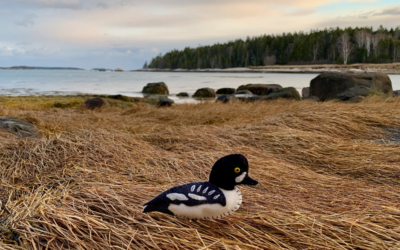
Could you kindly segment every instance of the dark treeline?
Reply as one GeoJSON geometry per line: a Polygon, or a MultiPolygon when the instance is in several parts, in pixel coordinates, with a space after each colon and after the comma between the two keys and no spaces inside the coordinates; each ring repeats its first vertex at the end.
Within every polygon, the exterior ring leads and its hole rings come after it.
{"type": "Polygon", "coordinates": [[[333,28],[321,30],[312,30],[308,33],[301,32],[289,33],[284,33],[280,35],[265,35],[251,38],[249,37],[244,41],[240,39],[222,44],[217,44],[210,46],[201,46],[197,48],[186,48],[182,51],[174,50],[163,55],[161,54],[154,58],[149,64],[145,63],[144,68],[176,69],[219,68],[242,67],[272,65],[277,64],[281,65],[292,64],[331,64],[336,63],[340,64],[355,63],[383,63],[396,62],[400,60],[400,25],[395,29],[387,29],[381,26],[379,29],[375,30],[371,27],[338,29],[333,28]]]}

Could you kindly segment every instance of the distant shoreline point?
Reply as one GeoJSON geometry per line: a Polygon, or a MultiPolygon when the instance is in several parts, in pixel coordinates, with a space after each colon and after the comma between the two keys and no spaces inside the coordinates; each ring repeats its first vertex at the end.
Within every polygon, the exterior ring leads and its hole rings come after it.
{"type": "Polygon", "coordinates": [[[71,67],[45,67],[27,66],[13,66],[11,67],[0,67],[1,70],[85,70],[81,68],[71,67]]]}

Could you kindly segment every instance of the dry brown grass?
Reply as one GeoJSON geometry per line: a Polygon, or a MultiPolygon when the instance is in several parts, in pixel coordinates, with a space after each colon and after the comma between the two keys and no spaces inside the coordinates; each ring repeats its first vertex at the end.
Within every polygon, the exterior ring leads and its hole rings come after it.
{"type": "Polygon", "coordinates": [[[400,101],[395,99],[382,100],[369,99],[359,104],[280,101],[266,103],[252,103],[181,105],[159,109],[145,105],[138,105],[130,109],[112,108],[98,112],[27,107],[23,109],[0,105],[0,115],[25,119],[40,127],[41,138],[22,140],[6,133],[0,133],[0,198],[3,202],[4,210],[0,212],[0,249],[400,249],[400,144],[377,142],[388,136],[386,128],[400,128],[400,101]],[[242,153],[249,159],[251,176],[261,183],[254,187],[240,187],[244,196],[244,201],[240,209],[231,215],[217,220],[188,220],[157,213],[141,214],[141,205],[161,191],[178,184],[206,180],[212,164],[220,157],[232,153],[242,153]]]}

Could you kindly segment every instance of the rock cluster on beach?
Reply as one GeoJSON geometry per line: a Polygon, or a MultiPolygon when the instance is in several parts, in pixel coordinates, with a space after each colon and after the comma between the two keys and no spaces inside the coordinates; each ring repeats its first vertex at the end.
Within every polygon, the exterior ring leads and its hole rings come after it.
{"type": "MultiPolygon", "coordinates": [[[[252,83],[239,86],[237,89],[233,88],[221,88],[217,90],[210,88],[201,88],[196,91],[192,97],[196,99],[214,99],[218,102],[226,103],[236,101],[243,101],[248,102],[273,100],[282,98],[294,100],[309,99],[319,101],[323,101],[333,99],[338,99],[344,101],[358,102],[367,96],[374,95],[386,95],[391,96],[399,92],[393,92],[390,78],[386,74],[375,72],[362,72],[348,71],[346,72],[328,72],[322,73],[316,77],[310,82],[310,86],[302,89],[302,95],[293,87],[283,87],[278,84],[256,84],[252,83]]],[[[149,83],[143,89],[143,93],[162,95],[168,95],[169,91],[167,85],[163,82],[158,83],[149,83]]],[[[179,97],[189,97],[189,93],[182,92],[177,95],[179,97]]],[[[160,103],[166,103],[158,106],[170,106],[170,103],[166,102],[160,100],[160,103]]]]}
{"type": "Polygon", "coordinates": [[[267,95],[279,89],[283,89],[281,88],[283,87],[277,84],[249,84],[245,85],[242,85],[238,87],[237,91],[246,90],[250,91],[252,94],[259,95],[267,95]]]}
{"type": "MultiPolygon", "coordinates": [[[[199,100],[213,100],[224,103],[241,101],[246,102],[268,101],[279,99],[285,99],[296,100],[309,99],[317,101],[324,101],[334,99],[353,102],[358,102],[371,95],[394,96],[398,96],[400,91],[393,91],[391,80],[386,74],[374,72],[360,72],[348,71],[346,72],[325,72],[312,79],[309,86],[302,89],[301,94],[293,87],[283,87],[278,84],[263,84],[253,83],[242,85],[237,88],[221,88],[217,90],[208,87],[199,89],[194,93],[192,97],[199,100]]],[[[170,107],[174,102],[172,99],[168,98],[169,92],[168,86],[163,82],[157,82],[155,83],[149,83],[143,87],[142,93],[148,96],[143,100],[149,100],[159,107],[170,107]]],[[[104,98],[96,97],[85,101],[80,107],[92,110],[110,106],[106,99],[114,99],[119,101],[137,103],[139,98],[130,97],[121,95],[109,95],[104,98]]],[[[182,98],[191,97],[187,92],[181,92],[175,96],[182,98]]],[[[54,106],[65,108],[62,104],[55,103],[54,106]]]]}
{"type": "MultiPolygon", "coordinates": [[[[295,88],[291,87],[284,88],[277,84],[248,84],[239,86],[237,90],[232,94],[221,95],[217,97],[216,101],[219,101],[225,103],[239,100],[240,101],[244,101],[248,102],[274,100],[280,98],[297,100],[301,100],[301,96],[295,88]]],[[[220,91],[218,89],[217,93],[220,91]]]]}

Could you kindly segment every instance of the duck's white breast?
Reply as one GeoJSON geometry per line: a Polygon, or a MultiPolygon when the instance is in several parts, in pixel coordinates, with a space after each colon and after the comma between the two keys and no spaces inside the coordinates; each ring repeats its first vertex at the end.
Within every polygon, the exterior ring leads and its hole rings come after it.
{"type": "Polygon", "coordinates": [[[233,190],[228,190],[220,189],[223,193],[226,199],[226,207],[219,204],[203,204],[195,206],[187,206],[182,203],[178,205],[174,204],[169,205],[168,209],[175,214],[175,215],[192,219],[214,219],[222,217],[227,215],[231,213],[239,208],[242,202],[242,196],[240,191],[236,186],[233,190]]]}

